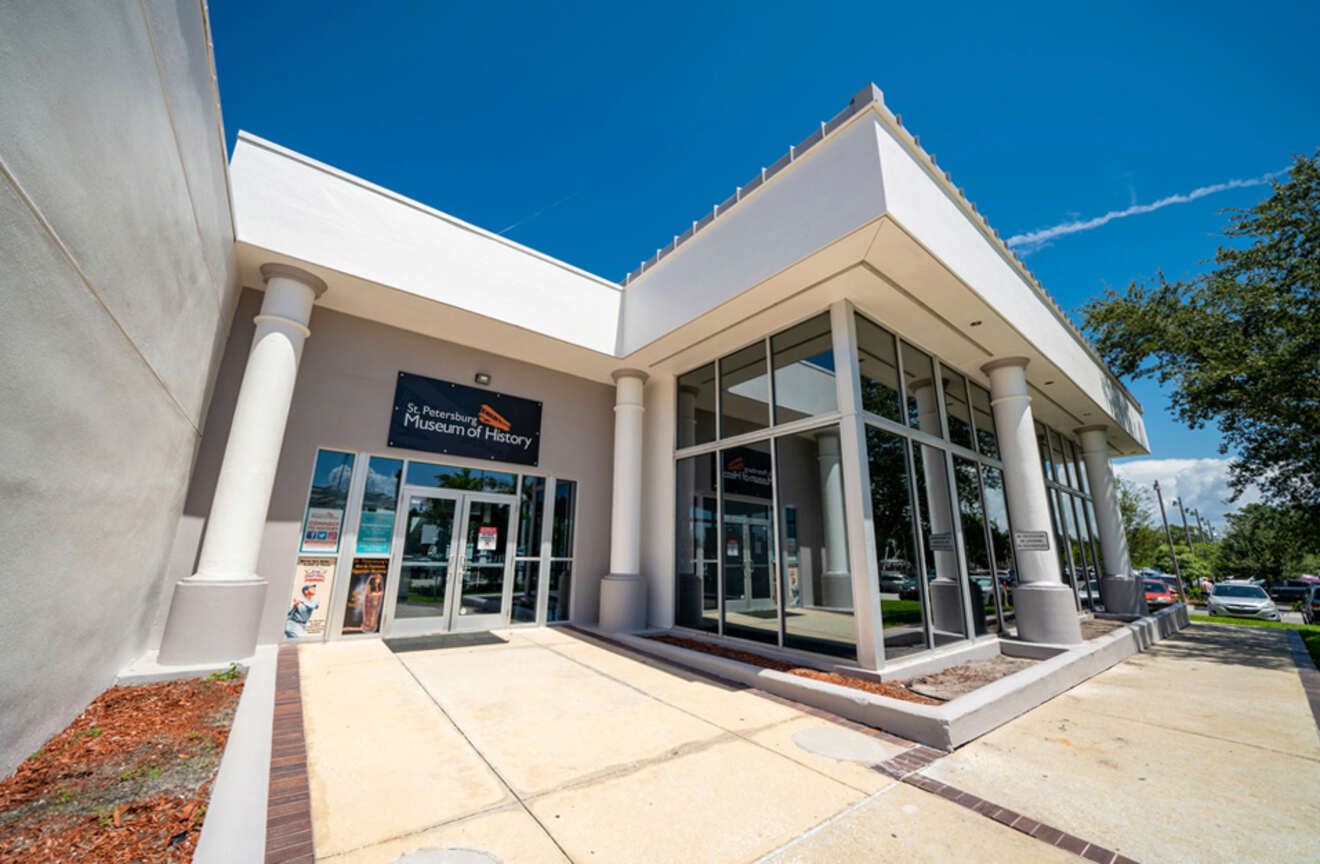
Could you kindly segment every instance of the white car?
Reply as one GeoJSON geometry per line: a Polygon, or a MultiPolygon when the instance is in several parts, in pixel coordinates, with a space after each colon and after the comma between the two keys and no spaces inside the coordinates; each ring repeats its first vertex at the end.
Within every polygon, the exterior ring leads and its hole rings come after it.
{"type": "Polygon", "coordinates": [[[1209,612],[1212,616],[1243,617],[1274,621],[1281,621],[1281,616],[1275,604],[1262,587],[1247,582],[1225,581],[1214,585],[1207,601],[1209,612]]]}

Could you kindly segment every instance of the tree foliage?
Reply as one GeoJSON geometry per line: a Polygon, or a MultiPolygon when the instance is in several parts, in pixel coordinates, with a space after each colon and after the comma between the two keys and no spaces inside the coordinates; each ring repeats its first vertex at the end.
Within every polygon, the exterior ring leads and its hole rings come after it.
{"type": "Polygon", "coordinates": [[[1285,181],[1273,180],[1271,196],[1247,210],[1230,210],[1225,236],[1241,242],[1219,248],[1206,274],[1172,282],[1160,272],[1153,282],[1132,282],[1124,292],[1109,290],[1083,307],[1082,318],[1099,351],[1119,376],[1154,379],[1169,389],[1173,414],[1193,429],[1216,423],[1221,435],[1220,452],[1237,454],[1229,469],[1234,499],[1251,484],[1260,488],[1268,502],[1302,509],[1312,516],[1305,528],[1320,537],[1320,150],[1310,157],[1296,156],[1285,181]]]}
{"type": "Polygon", "coordinates": [[[1228,527],[1223,538],[1217,545],[1215,565],[1216,576],[1223,578],[1261,578],[1271,581],[1307,573],[1315,561],[1316,544],[1310,538],[1305,524],[1310,517],[1300,509],[1252,503],[1227,516],[1228,527]]]}
{"type": "Polygon", "coordinates": [[[1130,560],[1134,567],[1141,568],[1155,566],[1156,551],[1164,541],[1162,527],[1156,527],[1154,511],[1149,492],[1145,488],[1115,476],[1120,511],[1128,544],[1130,560]]]}

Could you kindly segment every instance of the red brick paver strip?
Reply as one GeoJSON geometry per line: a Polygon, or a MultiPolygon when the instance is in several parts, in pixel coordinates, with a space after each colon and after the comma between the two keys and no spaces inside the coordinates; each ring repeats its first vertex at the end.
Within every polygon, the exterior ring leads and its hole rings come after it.
{"type": "Polygon", "coordinates": [[[279,647],[277,660],[269,787],[268,791],[265,864],[311,864],[315,860],[305,746],[297,647],[292,644],[279,647]]]}

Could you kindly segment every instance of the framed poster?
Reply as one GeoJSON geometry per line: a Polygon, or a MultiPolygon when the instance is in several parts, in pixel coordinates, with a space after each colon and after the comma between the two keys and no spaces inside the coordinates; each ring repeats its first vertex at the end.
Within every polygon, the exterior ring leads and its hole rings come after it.
{"type": "Polygon", "coordinates": [[[390,553],[395,514],[394,509],[384,509],[370,510],[363,509],[359,522],[355,551],[359,554],[386,554],[390,553]]]}
{"type": "Polygon", "coordinates": [[[381,613],[384,603],[386,582],[389,564],[389,558],[355,558],[352,564],[348,594],[341,633],[379,633],[381,613]]]}
{"type": "Polygon", "coordinates": [[[299,638],[307,636],[319,636],[324,634],[327,620],[327,605],[332,586],[336,561],[335,557],[299,557],[297,562],[290,606],[286,616],[284,634],[285,638],[299,638]]]}
{"type": "Polygon", "coordinates": [[[313,506],[308,508],[301,549],[302,552],[323,552],[334,553],[338,551],[340,531],[344,512],[342,508],[313,506]]]}

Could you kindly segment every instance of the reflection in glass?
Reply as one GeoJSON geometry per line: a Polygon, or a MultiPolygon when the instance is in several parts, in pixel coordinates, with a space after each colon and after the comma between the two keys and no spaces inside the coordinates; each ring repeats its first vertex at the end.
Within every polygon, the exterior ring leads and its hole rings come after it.
{"type": "Polygon", "coordinates": [[[571,620],[571,588],[572,562],[575,523],[576,481],[556,479],[552,529],[552,555],[549,565],[547,621],[571,620]]]}
{"type": "Polygon", "coordinates": [[[898,423],[902,422],[895,341],[892,334],[858,315],[856,321],[862,403],[863,409],[898,423]]]}
{"type": "Polygon", "coordinates": [[[973,448],[970,410],[967,399],[964,377],[945,366],[941,365],[942,379],[950,439],[954,443],[969,449],[973,448]]]}
{"type": "Polygon", "coordinates": [[[725,625],[723,634],[778,644],[779,626],[777,580],[772,578],[775,568],[772,498],[772,473],[769,441],[720,451],[723,490],[721,522],[725,625]]]}
{"type": "Polygon", "coordinates": [[[675,522],[676,528],[675,546],[676,578],[676,623],[680,626],[716,632],[718,628],[718,590],[719,542],[716,528],[717,502],[714,452],[679,460],[676,464],[677,477],[675,522]]]}
{"type": "Polygon", "coordinates": [[[773,336],[771,342],[774,381],[775,423],[779,424],[836,410],[835,364],[829,316],[826,312],[773,336]]]}
{"type": "Polygon", "coordinates": [[[1000,604],[1006,632],[1015,632],[1016,628],[1013,606],[1013,593],[1017,580],[1011,532],[1004,491],[1002,472],[997,468],[983,465],[981,469],[987,522],[989,529],[996,581],[1000,588],[1000,604]]]}
{"type": "Polygon", "coordinates": [[[1060,508],[1059,497],[1062,493],[1055,489],[1046,489],[1051,506],[1051,512],[1059,561],[1064,583],[1072,587],[1077,603],[1077,586],[1075,576],[1070,561],[1069,536],[1071,531],[1065,524],[1063,520],[1063,514],[1066,510],[1060,508]]]}
{"type": "Polygon", "coordinates": [[[520,498],[516,548],[516,557],[539,557],[541,553],[542,531],[546,478],[530,475],[523,475],[520,498]]]}
{"type": "Polygon", "coordinates": [[[410,461],[407,472],[407,484],[413,485],[474,491],[484,491],[511,494],[516,490],[516,474],[423,462],[410,461]]]}
{"type": "Polygon", "coordinates": [[[444,615],[447,583],[457,507],[458,502],[452,498],[411,496],[408,503],[399,582],[394,616],[400,618],[439,617],[444,615]]]}
{"type": "Polygon", "coordinates": [[[469,497],[468,512],[464,543],[458,612],[460,616],[502,614],[504,578],[511,504],[473,500],[469,497]]]}
{"type": "Polygon", "coordinates": [[[354,463],[354,454],[328,450],[318,450],[315,462],[313,477],[303,524],[301,552],[334,553],[338,550],[350,480],[354,463]]]}
{"type": "Polygon", "coordinates": [[[934,642],[937,646],[966,637],[966,633],[959,566],[954,541],[953,511],[949,497],[944,451],[925,445],[914,445],[916,464],[916,489],[927,571],[930,614],[934,642]]]}
{"type": "Polygon", "coordinates": [[[1071,448],[1072,456],[1076,469],[1081,491],[1089,495],[1090,491],[1089,480],[1084,459],[1081,448],[1069,441],[1069,447],[1071,448]]]}
{"type": "MultiPolygon", "coordinates": [[[[1083,508],[1091,544],[1092,559],[1096,567],[1096,579],[1099,580],[1105,573],[1104,566],[1096,523],[1094,509],[1091,501],[1083,499],[1083,508]]],[[[1098,596],[1098,585],[1095,592],[1098,596]]]]}
{"type": "Polygon", "coordinates": [[[785,629],[784,646],[849,658],[856,658],[856,641],[838,426],[830,427],[775,439],[780,537],[784,565],[783,586],[785,629]]]}
{"type": "Polygon", "coordinates": [[[866,431],[874,537],[877,560],[885,657],[890,660],[923,650],[927,647],[923,615],[924,587],[920,585],[910,493],[906,443],[902,438],[869,426],[866,431]]]}
{"type": "Polygon", "coordinates": [[[1049,428],[1048,433],[1052,454],[1056,467],[1056,478],[1058,482],[1071,488],[1076,488],[1076,481],[1071,477],[1072,466],[1067,453],[1064,449],[1061,436],[1056,430],[1049,428]]]}
{"type": "Polygon", "coordinates": [[[1038,446],[1040,454],[1044,476],[1047,481],[1057,480],[1052,456],[1046,439],[1045,428],[1041,424],[1036,423],[1035,428],[1038,446]]]}
{"type": "Polygon", "coordinates": [[[1099,576],[1092,557],[1093,551],[1081,507],[1081,499],[1074,496],[1065,496],[1069,510],[1069,520],[1074,567],[1078,571],[1079,595],[1081,603],[1094,612],[1099,603],[1099,576]]]}
{"type": "Polygon", "coordinates": [[[572,560],[552,560],[550,564],[549,577],[549,598],[547,616],[547,621],[565,621],[570,620],[571,611],[570,598],[572,560]]]}
{"type": "Polygon", "coordinates": [[[939,407],[934,388],[933,361],[929,356],[904,342],[900,342],[901,346],[908,425],[938,437],[943,437],[939,414],[939,407]]]}
{"type": "Polygon", "coordinates": [[[953,461],[965,556],[969,577],[969,589],[975,635],[999,630],[998,615],[996,605],[996,580],[986,540],[985,512],[982,505],[977,463],[954,455],[953,461]]]}
{"type": "Polygon", "coordinates": [[[716,397],[715,386],[715,365],[711,363],[678,377],[677,382],[678,415],[677,420],[677,447],[682,448],[715,440],[716,397]]]}
{"type": "Polygon", "coordinates": [[[540,564],[538,559],[515,561],[513,592],[512,597],[511,618],[512,622],[533,622],[536,618],[536,587],[540,564]]]}
{"type": "Polygon", "coordinates": [[[979,385],[969,382],[971,403],[978,447],[980,454],[996,459],[1000,458],[989,392],[979,385]]]}
{"type": "Polygon", "coordinates": [[[721,411],[720,435],[725,438],[766,428],[769,422],[769,381],[766,371],[765,345],[759,342],[720,359],[721,411]]]}
{"type": "Polygon", "coordinates": [[[374,456],[369,459],[368,469],[358,527],[356,542],[356,553],[360,555],[390,554],[399,488],[403,465],[402,460],[374,456]]]}

